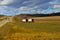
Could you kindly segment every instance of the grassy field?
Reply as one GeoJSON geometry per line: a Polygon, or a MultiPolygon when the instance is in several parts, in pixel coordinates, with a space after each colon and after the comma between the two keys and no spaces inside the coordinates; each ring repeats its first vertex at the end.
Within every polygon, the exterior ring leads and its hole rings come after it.
{"type": "Polygon", "coordinates": [[[3,40],[60,40],[60,16],[53,16],[49,17],[33,17],[34,21],[35,22],[30,23],[26,22],[28,23],[24,23],[20,22],[20,18],[19,17],[15,17],[13,18],[13,22],[12,23],[8,23],[1,28],[0,29],[0,36],[1,34],[0,39],[3,40]],[[8,30],[8,31],[7,32],[7,30],[8,30]]]}
{"type": "Polygon", "coordinates": [[[7,18],[7,16],[2,16],[4,17],[0,17],[0,21],[1,21],[7,18]]]}

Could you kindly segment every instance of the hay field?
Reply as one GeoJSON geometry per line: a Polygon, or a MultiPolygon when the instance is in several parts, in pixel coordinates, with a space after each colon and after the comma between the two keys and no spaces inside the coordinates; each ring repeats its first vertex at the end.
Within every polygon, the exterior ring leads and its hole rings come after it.
{"type": "Polygon", "coordinates": [[[2,29],[0,29],[4,31],[4,35],[3,35],[3,32],[2,33],[0,33],[1,36],[0,37],[1,40],[60,40],[60,16],[52,16],[52,17],[33,17],[34,21],[33,23],[29,23],[27,22],[27,23],[23,23],[19,21],[21,19],[19,17],[15,17],[13,18],[13,22],[12,23],[8,23],[1,28],[5,28],[6,30],[10,30],[7,32],[5,30],[2,29]],[[9,28],[10,27],[10,28],[9,28]],[[2,35],[1,34],[2,34],[2,35]]]}

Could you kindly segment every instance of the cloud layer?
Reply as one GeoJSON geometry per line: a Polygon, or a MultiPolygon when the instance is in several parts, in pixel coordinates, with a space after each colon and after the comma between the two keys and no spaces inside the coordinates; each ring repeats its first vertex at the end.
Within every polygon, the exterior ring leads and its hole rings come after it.
{"type": "Polygon", "coordinates": [[[38,13],[46,13],[59,12],[60,10],[60,0],[0,0],[0,11],[1,9],[0,14],[5,15],[17,15],[21,13],[28,13],[32,14],[33,12],[33,14],[38,13]]]}

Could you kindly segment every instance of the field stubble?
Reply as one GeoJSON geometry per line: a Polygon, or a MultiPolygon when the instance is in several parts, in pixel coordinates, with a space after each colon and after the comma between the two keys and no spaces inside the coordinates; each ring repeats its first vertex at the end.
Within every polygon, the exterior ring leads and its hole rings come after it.
{"type": "MultiPolygon", "coordinates": [[[[41,17],[43,18],[33,18],[35,19],[33,23],[23,23],[19,21],[18,22],[19,18],[13,21],[15,22],[11,23],[11,26],[9,26],[10,27],[12,27],[10,30],[10,31],[7,35],[3,37],[5,40],[60,40],[60,17],[45,17],[47,18],[43,17],[45,18],[41,17]],[[55,19],[56,19],[56,20],[55,21],[55,19]]],[[[7,27],[8,27],[8,26],[5,26],[7,27]]]]}

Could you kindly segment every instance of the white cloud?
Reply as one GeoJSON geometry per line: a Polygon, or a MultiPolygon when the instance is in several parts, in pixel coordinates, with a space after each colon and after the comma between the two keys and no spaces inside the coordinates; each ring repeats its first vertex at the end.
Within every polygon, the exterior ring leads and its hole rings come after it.
{"type": "Polygon", "coordinates": [[[10,16],[15,15],[19,12],[15,9],[7,6],[0,6],[0,15],[7,15],[10,16]]]}
{"type": "Polygon", "coordinates": [[[55,0],[48,3],[50,4],[52,8],[60,8],[60,0],[55,0]]]}
{"type": "Polygon", "coordinates": [[[19,11],[18,15],[20,13],[31,13],[29,14],[34,13],[36,13],[36,10],[32,8],[26,7],[21,7],[16,10],[20,10],[19,11]]]}
{"type": "Polygon", "coordinates": [[[53,8],[60,8],[60,5],[54,5],[53,8]]]}
{"type": "Polygon", "coordinates": [[[49,3],[55,5],[53,4],[57,5],[55,4],[60,4],[60,0],[52,0],[54,1],[50,1],[49,3]]]}
{"type": "Polygon", "coordinates": [[[4,0],[0,2],[0,5],[9,4],[15,2],[17,0],[4,0]]]}
{"type": "Polygon", "coordinates": [[[30,1],[25,1],[21,4],[26,4],[32,2],[30,1]]]}
{"type": "Polygon", "coordinates": [[[33,10],[35,8],[25,7],[21,7],[17,9],[24,11],[22,10],[33,10]]]}

